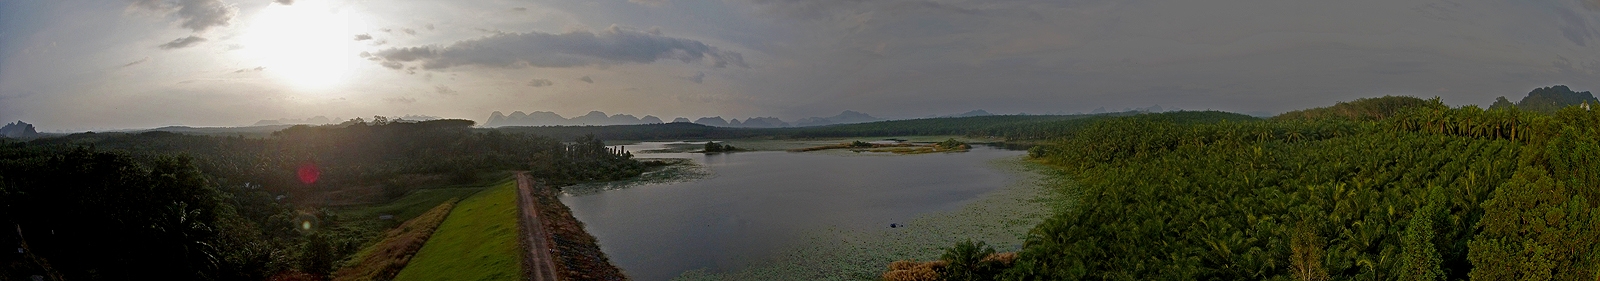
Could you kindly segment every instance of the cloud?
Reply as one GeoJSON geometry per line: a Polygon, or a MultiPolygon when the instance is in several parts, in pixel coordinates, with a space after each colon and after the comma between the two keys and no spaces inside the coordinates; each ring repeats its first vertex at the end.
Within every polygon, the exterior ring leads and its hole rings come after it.
{"type": "Polygon", "coordinates": [[[546,79],[532,79],[531,81],[527,83],[528,86],[535,87],[553,86],[553,81],[546,79]]]}
{"type": "Polygon", "coordinates": [[[593,79],[591,79],[591,77],[586,75],[578,79],[579,80],[588,83],[594,83],[593,79]]]}
{"type": "Polygon", "coordinates": [[[147,56],[138,60],[124,64],[118,67],[119,68],[124,68],[144,63],[149,61],[150,57],[147,56]]]}
{"type": "Polygon", "coordinates": [[[527,8],[523,7],[516,7],[511,9],[514,11],[521,12],[523,12],[527,11],[527,8]]]}
{"type": "Polygon", "coordinates": [[[968,15],[977,14],[979,10],[961,7],[943,2],[926,0],[889,0],[873,1],[851,0],[744,0],[747,2],[763,6],[768,11],[801,18],[820,18],[842,12],[873,13],[895,14],[916,13],[961,14],[968,15]]]}
{"type": "Polygon", "coordinates": [[[682,77],[689,81],[699,84],[703,83],[703,80],[706,75],[704,72],[699,72],[695,75],[687,77],[682,77]]]}
{"type": "Polygon", "coordinates": [[[196,32],[202,32],[212,27],[226,26],[237,13],[237,7],[215,0],[131,0],[130,8],[150,11],[158,13],[164,16],[174,16],[178,18],[180,27],[186,28],[196,32]]]}
{"type": "Polygon", "coordinates": [[[628,28],[613,26],[599,32],[573,31],[558,34],[537,32],[521,33],[499,33],[479,38],[456,42],[446,47],[428,46],[391,48],[379,51],[377,55],[390,62],[419,62],[425,69],[440,69],[458,66],[475,65],[494,67],[517,68],[529,66],[540,67],[572,67],[611,63],[652,63],[658,60],[671,59],[688,63],[708,61],[713,67],[722,68],[730,65],[748,68],[740,53],[722,50],[696,40],[669,37],[628,28]]]}
{"type": "Polygon", "coordinates": [[[259,67],[242,69],[234,71],[234,73],[254,72],[258,72],[263,70],[266,68],[262,67],[258,66],[259,67]]]}
{"type": "Polygon", "coordinates": [[[296,0],[273,0],[274,3],[276,3],[284,5],[293,5],[295,1],[296,0]]]}
{"type": "Polygon", "coordinates": [[[354,41],[359,41],[370,40],[374,38],[369,34],[357,34],[359,35],[354,35],[354,41]]]}
{"type": "Polygon", "coordinates": [[[390,98],[385,98],[383,99],[385,102],[401,104],[408,104],[415,103],[417,100],[413,98],[399,97],[394,97],[390,98]]]}
{"type": "Polygon", "coordinates": [[[435,89],[436,93],[444,95],[456,95],[458,92],[446,86],[440,85],[439,85],[435,87],[435,89]]]}
{"type": "Polygon", "coordinates": [[[401,30],[404,32],[410,35],[415,35],[416,33],[416,31],[410,28],[405,28],[401,30]]]}
{"type": "Polygon", "coordinates": [[[191,46],[198,44],[207,40],[208,39],[196,36],[186,36],[188,37],[179,38],[171,41],[167,43],[162,44],[158,46],[160,49],[167,50],[190,47],[191,46]]]}
{"type": "Polygon", "coordinates": [[[644,5],[656,7],[662,6],[666,4],[669,0],[629,0],[628,2],[644,5]]]}
{"type": "Polygon", "coordinates": [[[1556,11],[1559,18],[1563,24],[1560,27],[1562,34],[1570,41],[1579,46],[1586,46],[1587,41],[1593,37],[1597,32],[1591,29],[1586,18],[1570,10],[1561,9],[1556,11]]]}
{"type": "Polygon", "coordinates": [[[435,28],[434,24],[430,23],[428,24],[426,24],[425,27],[428,30],[434,30],[435,28]]]}

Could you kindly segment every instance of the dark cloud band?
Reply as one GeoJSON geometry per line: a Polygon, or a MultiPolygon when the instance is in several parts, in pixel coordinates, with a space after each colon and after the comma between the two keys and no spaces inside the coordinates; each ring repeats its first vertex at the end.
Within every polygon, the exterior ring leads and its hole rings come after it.
{"type": "Polygon", "coordinates": [[[237,13],[237,8],[217,0],[131,0],[132,7],[169,15],[175,16],[180,20],[179,26],[198,32],[202,32],[212,27],[228,25],[230,21],[237,13]]]}
{"type": "Polygon", "coordinates": [[[511,68],[526,67],[571,67],[610,63],[652,63],[659,60],[677,60],[687,63],[705,62],[719,68],[730,66],[748,67],[740,53],[722,50],[695,40],[663,36],[656,32],[649,32],[613,26],[599,32],[577,31],[562,33],[500,33],[480,38],[456,42],[446,47],[401,47],[385,49],[375,54],[387,63],[416,62],[426,69],[438,69],[470,65],[511,68]]]}
{"type": "Polygon", "coordinates": [[[207,40],[208,39],[196,36],[186,36],[188,37],[179,38],[174,40],[167,43],[162,44],[158,46],[160,49],[167,50],[183,48],[189,47],[198,44],[207,40]]]}

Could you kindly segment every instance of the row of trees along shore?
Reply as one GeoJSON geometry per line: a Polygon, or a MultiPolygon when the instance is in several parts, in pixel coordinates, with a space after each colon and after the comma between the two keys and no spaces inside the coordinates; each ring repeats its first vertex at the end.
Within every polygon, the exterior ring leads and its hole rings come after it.
{"type": "Polygon", "coordinates": [[[472,120],[442,120],[419,122],[392,122],[382,117],[337,125],[290,127],[262,139],[198,136],[158,132],[136,133],[87,133],[22,142],[0,142],[0,224],[0,245],[19,245],[20,251],[0,256],[0,280],[28,280],[37,275],[52,280],[263,280],[293,276],[325,277],[381,230],[341,223],[328,207],[386,202],[419,187],[473,184],[505,176],[507,170],[526,170],[555,183],[627,178],[642,173],[645,165],[589,136],[570,143],[542,136],[472,131],[472,120]]]}

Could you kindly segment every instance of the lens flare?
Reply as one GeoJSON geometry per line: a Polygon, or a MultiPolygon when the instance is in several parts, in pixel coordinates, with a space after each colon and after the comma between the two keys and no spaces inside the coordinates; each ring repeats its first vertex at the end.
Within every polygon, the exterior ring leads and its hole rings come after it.
{"type": "Polygon", "coordinates": [[[297,170],[298,179],[305,184],[312,184],[316,182],[320,176],[321,171],[314,162],[308,162],[301,165],[297,170]]]}

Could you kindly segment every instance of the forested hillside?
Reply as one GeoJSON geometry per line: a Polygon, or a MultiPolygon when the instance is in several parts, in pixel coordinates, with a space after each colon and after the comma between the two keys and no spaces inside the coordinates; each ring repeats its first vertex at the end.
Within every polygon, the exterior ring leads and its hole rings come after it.
{"type": "Polygon", "coordinates": [[[1152,114],[1099,121],[1054,144],[1033,149],[1029,156],[1065,169],[1076,180],[1078,203],[1031,230],[1013,266],[993,278],[1024,280],[1394,280],[1595,280],[1600,277],[1600,120],[1600,113],[1571,106],[1550,114],[1511,109],[1449,108],[1438,101],[1388,96],[1293,113],[1266,121],[1176,122],[1152,114]]]}
{"type": "Polygon", "coordinates": [[[472,121],[452,120],[395,123],[378,117],[375,121],[316,127],[298,126],[279,131],[264,139],[198,136],[159,132],[132,134],[82,134],[23,142],[0,142],[0,221],[6,230],[0,232],[0,245],[26,245],[19,254],[0,256],[0,280],[28,280],[31,275],[43,275],[52,280],[136,280],[152,278],[183,280],[312,280],[325,277],[381,230],[345,224],[329,210],[329,206],[386,202],[416,189],[479,182],[509,170],[527,170],[552,182],[618,179],[638,175],[645,167],[628,154],[610,149],[599,140],[588,136],[570,144],[542,136],[471,131],[472,121]]]}

